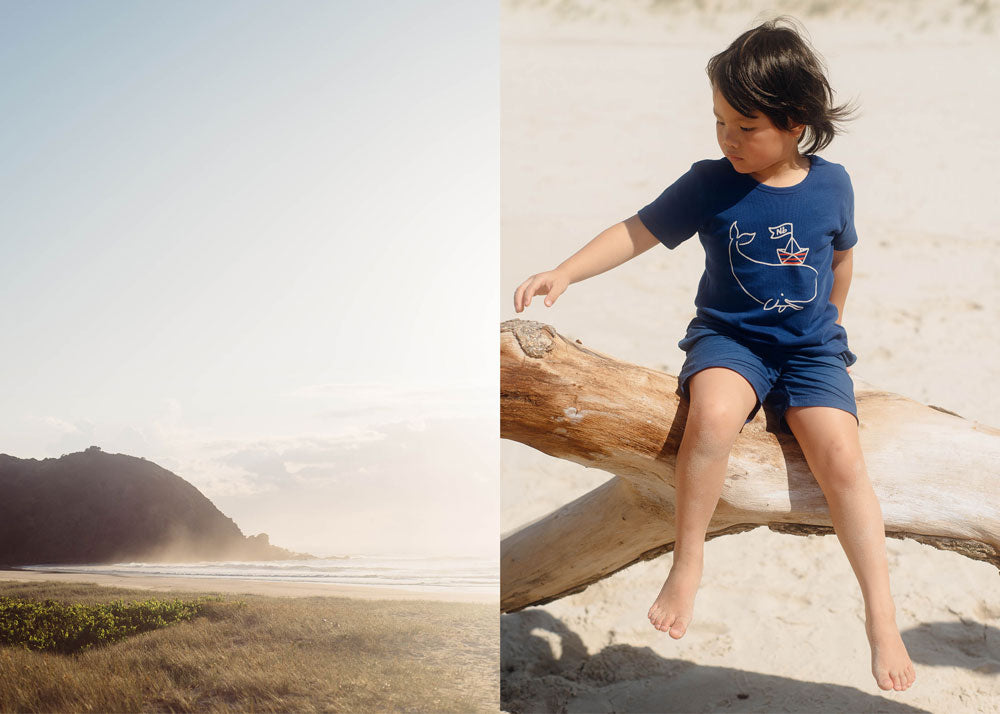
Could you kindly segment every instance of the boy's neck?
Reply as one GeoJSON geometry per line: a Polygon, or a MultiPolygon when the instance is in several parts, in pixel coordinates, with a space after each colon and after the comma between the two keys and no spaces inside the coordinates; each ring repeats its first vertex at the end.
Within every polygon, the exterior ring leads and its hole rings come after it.
{"type": "Polygon", "coordinates": [[[749,175],[760,183],[773,187],[788,187],[793,186],[803,181],[810,170],[811,162],[809,158],[796,152],[794,156],[786,158],[758,172],[754,172],[749,175]]]}

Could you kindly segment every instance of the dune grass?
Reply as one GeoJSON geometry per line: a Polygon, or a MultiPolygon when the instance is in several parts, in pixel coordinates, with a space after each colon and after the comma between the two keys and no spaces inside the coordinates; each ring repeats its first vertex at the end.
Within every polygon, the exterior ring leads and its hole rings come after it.
{"type": "Polygon", "coordinates": [[[20,646],[26,649],[53,651],[65,654],[71,654],[104,644],[109,644],[139,633],[153,630],[206,613],[213,601],[203,598],[193,601],[152,599],[127,603],[122,600],[94,604],[66,603],[48,599],[43,601],[0,596],[0,645],[20,646]]]}
{"type": "MultiPolygon", "coordinates": [[[[499,631],[496,605],[418,601],[370,601],[333,597],[285,598],[200,592],[185,594],[180,600],[193,603],[200,597],[214,596],[207,609],[193,617],[72,654],[27,649],[21,646],[0,646],[0,711],[33,712],[252,712],[354,712],[379,711],[448,712],[498,711],[499,707],[499,631]]],[[[56,582],[0,583],[0,597],[91,606],[117,601],[175,601],[178,594],[56,582]]]]}

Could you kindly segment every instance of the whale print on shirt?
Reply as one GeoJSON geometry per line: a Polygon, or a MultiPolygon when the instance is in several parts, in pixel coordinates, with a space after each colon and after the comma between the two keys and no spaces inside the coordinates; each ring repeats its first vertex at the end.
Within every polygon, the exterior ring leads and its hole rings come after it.
{"type": "MultiPolygon", "coordinates": [[[[729,255],[732,273],[742,291],[762,306],[765,311],[777,309],[779,314],[789,309],[796,311],[803,309],[802,305],[815,299],[818,287],[818,272],[804,262],[810,248],[802,248],[794,239],[793,226],[790,222],[769,228],[771,240],[788,240],[774,250],[775,262],[755,258],[748,254],[757,233],[741,233],[735,220],[730,228],[729,255]]],[[[761,253],[757,250],[751,252],[761,253]]]]}

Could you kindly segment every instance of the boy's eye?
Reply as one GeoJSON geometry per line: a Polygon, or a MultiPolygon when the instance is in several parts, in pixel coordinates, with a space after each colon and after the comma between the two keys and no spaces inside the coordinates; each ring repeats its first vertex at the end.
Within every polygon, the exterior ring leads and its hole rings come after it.
{"type": "Polygon", "coordinates": [[[745,132],[750,132],[754,130],[756,128],[754,127],[740,127],[741,130],[745,132]]]}

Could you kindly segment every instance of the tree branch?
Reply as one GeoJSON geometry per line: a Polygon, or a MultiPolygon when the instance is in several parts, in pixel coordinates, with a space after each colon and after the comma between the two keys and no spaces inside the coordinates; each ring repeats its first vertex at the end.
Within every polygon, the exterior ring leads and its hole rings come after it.
{"type": "MultiPolygon", "coordinates": [[[[674,464],[687,413],[687,403],[678,394],[676,377],[620,361],[566,340],[547,324],[512,319],[501,324],[501,437],[524,443],[549,455],[607,471],[615,476],[595,490],[503,538],[501,545],[501,609],[510,612],[563,597],[634,563],[672,550],[674,538],[674,464]]],[[[1000,431],[900,396],[857,385],[861,440],[873,486],[880,502],[888,537],[907,538],[1000,566],[1000,431]]],[[[799,535],[833,532],[827,503],[793,436],[777,432],[763,409],[740,433],[733,447],[720,501],[710,524],[707,539],[768,525],[772,530],[799,535]]]]}

